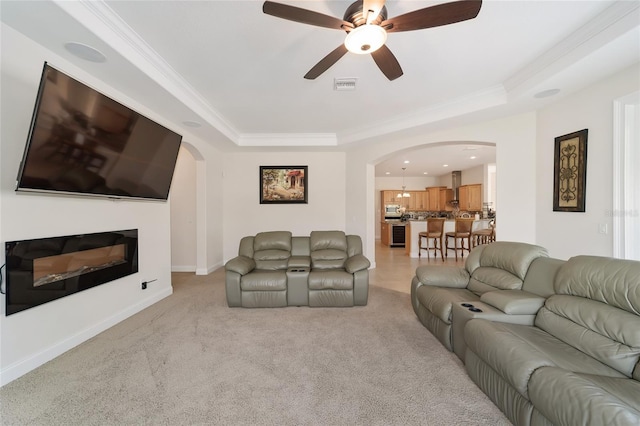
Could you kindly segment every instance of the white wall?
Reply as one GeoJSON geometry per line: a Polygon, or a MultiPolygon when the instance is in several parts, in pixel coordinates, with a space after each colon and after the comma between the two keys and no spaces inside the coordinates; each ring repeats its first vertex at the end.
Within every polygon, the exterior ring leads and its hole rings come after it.
{"type": "MultiPolygon", "coordinates": [[[[187,129],[180,129],[153,112],[153,106],[143,105],[96,79],[88,72],[34,43],[4,24],[0,24],[2,45],[1,53],[0,100],[0,242],[36,238],[137,228],[139,232],[139,273],[6,317],[4,296],[0,296],[0,385],[3,385],[172,293],[171,281],[170,202],[120,200],[14,193],[18,167],[22,156],[44,61],[54,63],[76,78],[158,122],[184,135],[183,144],[196,159],[197,273],[206,274],[222,265],[222,154],[211,145],[191,135],[187,129]],[[145,291],[141,290],[140,281],[154,280],[145,291]]],[[[181,198],[175,192],[172,186],[172,197],[181,198]]],[[[86,68],[97,67],[101,64],[89,64],[86,68]]]]}
{"type": "Polygon", "coordinates": [[[83,197],[73,197],[15,193],[14,189],[18,168],[22,157],[44,60],[54,61],[73,72],[75,76],[107,94],[115,94],[109,87],[3,25],[2,26],[1,88],[0,107],[1,111],[0,148],[1,169],[0,180],[0,238],[1,242],[37,238],[137,228],[139,233],[139,273],[6,317],[5,312],[5,297],[1,296],[0,330],[1,334],[0,359],[0,383],[5,384],[125,318],[171,294],[170,257],[169,206],[167,202],[120,201],[83,197]],[[143,291],[140,285],[141,281],[157,279],[143,291]]]}
{"type": "Polygon", "coordinates": [[[197,268],[197,222],[196,199],[197,188],[196,161],[185,147],[181,147],[173,177],[170,199],[171,223],[171,270],[178,272],[195,272],[197,268]]]}
{"type": "Polygon", "coordinates": [[[485,170],[484,165],[481,165],[476,167],[470,168],[462,171],[461,176],[461,185],[477,184],[479,183],[484,185],[482,186],[486,186],[486,182],[484,170],[485,170]]]}
{"type": "MultiPolygon", "coordinates": [[[[613,187],[613,144],[613,102],[617,98],[638,90],[640,86],[640,67],[637,65],[565,98],[539,111],[537,125],[537,145],[536,149],[537,169],[536,215],[538,226],[536,237],[537,242],[548,249],[551,256],[565,259],[578,254],[613,256],[612,218],[609,213],[613,207],[612,191],[613,187]],[[586,207],[585,213],[563,212],[553,212],[553,203],[554,138],[588,128],[587,156],[586,207]],[[608,226],[608,234],[599,233],[598,228],[600,224],[608,226]]],[[[498,169],[499,178],[502,172],[499,164],[498,169]]],[[[504,198],[500,198],[501,209],[504,198]]]]}
{"type": "Polygon", "coordinates": [[[295,235],[307,235],[314,230],[345,230],[345,199],[352,196],[357,191],[347,179],[345,173],[345,154],[326,152],[251,152],[247,153],[230,153],[225,155],[224,162],[223,216],[224,228],[224,257],[225,261],[237,256],[239,242],[242,237],[264,231],[289,230],[295,235]],[[308,166],[307,186],[308,194],[308,204],[260,204],[259,168],[261,166],[308,166]]]}
{"type": "MultiPolygon", "coordinates": [[[[535,112],[515,116],[437,132],[423,134],[418,137],[401,140],[395,139],[380,143],[355,147],[347,152],[348,175],[351,187],[356,193],[365,195],[347,198],[347,228],[349,232],[358,234],[363,236],[365,254],[371,259],[375,259],[375,210],[379,208],[375,203],[375,178],[372,171],[375,164],[392,153],[398,151],[427,146],[434,143],[496,143],[496,164],[499,171],[497,178],[497,193],[500,204],[498,237],[502,240],[518,241],[535,243],[535,198],[531,194],[535,194],[536,182],[535,145],[536,117],[535,112]],[[531,225],[522,226],[523,222],[531,225]]],[[[447,182],[441,184],[450,186],[450,175],[447,182]]]]}

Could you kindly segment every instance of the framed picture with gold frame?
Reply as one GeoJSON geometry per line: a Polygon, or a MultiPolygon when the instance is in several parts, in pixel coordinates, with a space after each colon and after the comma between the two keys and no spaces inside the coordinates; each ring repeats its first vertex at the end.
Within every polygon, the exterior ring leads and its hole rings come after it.
{"type": "Polygon", "coordinates": [[[585,212],[586,175],[587,157],[587,143],[588,129],[584,129],[576,132],[561,136],[555,138],[554,159],[554,188],[553,211],[576,212],[585,212]]]}

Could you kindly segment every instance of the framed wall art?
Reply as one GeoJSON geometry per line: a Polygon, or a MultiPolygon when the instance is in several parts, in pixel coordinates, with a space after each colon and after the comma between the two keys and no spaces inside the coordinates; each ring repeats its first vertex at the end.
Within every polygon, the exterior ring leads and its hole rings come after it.
{"type": "Polygon", "coordinates": [[[260,204],[308,204],[308,199],[307,183],[308,181],[308,166],[260,166],[260,204]]]}
{"type": "Polygon", "coordinates": [[[576,132],[555,138],[554,165],[554,188],[553,211],[576,212],[585,212],[586,174],[587,150],[587,140],[588,130],[584,129],[576,132]]]}

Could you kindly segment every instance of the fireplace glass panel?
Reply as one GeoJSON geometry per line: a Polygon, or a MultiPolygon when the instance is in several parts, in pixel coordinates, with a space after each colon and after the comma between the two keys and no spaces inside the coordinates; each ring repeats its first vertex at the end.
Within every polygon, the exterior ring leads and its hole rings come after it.
{"type": "Polygon", "coordinates": [[[6,242],[7,281],[6,316],[93,287],[138,272],[137,237],[137,230],[118,231],[19,241],[6,242]]]}

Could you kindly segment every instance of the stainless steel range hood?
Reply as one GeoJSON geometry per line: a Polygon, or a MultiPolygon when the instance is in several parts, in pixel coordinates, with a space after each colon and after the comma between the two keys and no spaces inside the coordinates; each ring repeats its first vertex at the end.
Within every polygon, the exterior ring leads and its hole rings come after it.
{"type": "Polygon", "coordinates": [[[452,174],[452,180],[453,200],[450,202],[453,204],[457,204],[459,200],[459,187],[461,183],[461,171],[453,171],[452,174]]]}

